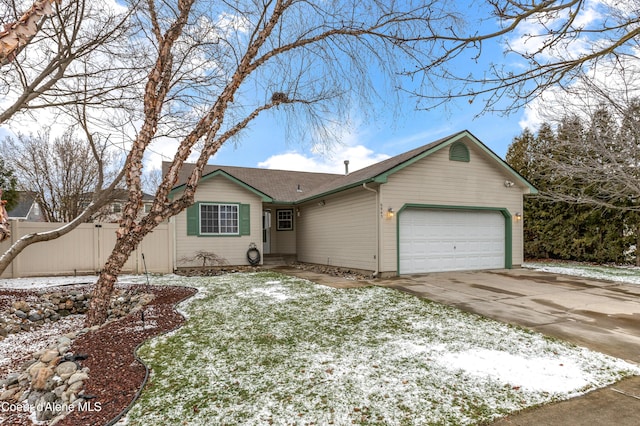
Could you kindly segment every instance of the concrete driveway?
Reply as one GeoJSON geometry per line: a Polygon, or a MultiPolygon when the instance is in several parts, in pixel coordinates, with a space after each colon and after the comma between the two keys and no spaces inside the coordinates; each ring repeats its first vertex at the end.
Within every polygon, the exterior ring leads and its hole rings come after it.
{"type": "MultiPolygon", "coordinates": [[[[546,273],[522,269],[474,272],[454,272],[400,277],[374,281],[378,285],[390,287],[508,323],[515,324],[636,363],[640,363],[640,286],[546,273]]],[[[497,421],[493,426],[520,425],[637,425],[640,417],[640,377],[635,377],[577,398],[528,410],[497,421]]]]}
{"type": "Polygon", "coordinates": [[[400,277],[376,281],[378,285],[390,287],[501,321],[522,326],[640,364],[640,285],[634,285],[552,274],[524,269],[470,272],[453,272],[400,277]]]}

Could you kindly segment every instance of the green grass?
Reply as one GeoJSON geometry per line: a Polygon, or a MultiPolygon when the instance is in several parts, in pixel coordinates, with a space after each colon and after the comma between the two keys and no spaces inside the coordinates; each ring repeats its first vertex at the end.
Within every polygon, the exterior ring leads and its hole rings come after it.
{"type": "Polygon", "coordinates": [[[153,372],[146,388],[127,418],[130,425],[154,425],[179,424],[198,425],[277,424],[286,425],[325,424],[399,425],[430,424],[476,424],[530,406],[568,397],[612,382],[638,371],[629,364],[520,329],[391,290],[376,287],[341,290],[320,286],[306,281],[272,273],[230,275],[212,278],[166,278],[168,283],[197,286],[201,293],[181,306],[189,320],[181,329],[143,345],[138,353],[153,372]],[[475,373],[464,366],[452,367],[451,363],[460,357],[475,353],[504,356],[524,362],[543,362],[573,366],[589,378],[578,388],[564,391],[528,389],[504,378],[475,373]]]}

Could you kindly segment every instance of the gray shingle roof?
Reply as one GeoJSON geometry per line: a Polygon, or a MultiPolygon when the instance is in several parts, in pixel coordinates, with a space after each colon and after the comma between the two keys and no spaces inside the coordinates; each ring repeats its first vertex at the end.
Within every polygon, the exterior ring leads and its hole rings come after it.
{"type": "Polygon", "coordinates": [[[10,218],[26,218],[32,206],[35,201],[35,193],[28,191],[19,191],[19,197],[18,204],[11,210],[7,212],[10,218]]]}
{"type": "MultiPolygon", "coordinates": [[[[383,177],[387,174],[428,154],[429,151],[436,149],[441,145],[466,136],[477,142],[511,173],[517,177],[535,193],[535,189],[496,155],[483,145],[472,135],[468,131],[464,130],[422,146],[345,175],[339,174],[317,173],[227,166],[207,165],[202,173],[203,179],[209,174],[221,171],[240,181],[246,185],[274,200],[273,202],[294,203],[357,186],[383,177]]],[[[177,189],[185,183],[194,166],[193,164],[185,164],[179,176],[178,185],[173,189],[177,189]]],[[[163,175],[166,174],[169,165],[166,161],[163,165],[163,175]]]]}
{"type": "MultiPolygon", "coordinates": [[[[348,188],[369,181],[378,176],[438,145],[450,139],[452,135],[439,140],[345,175],[339,174],[306,172],[266,169],[215,165],[206,165],[202,173],[203,178],[210,174],[220,170],[230,175],[256,190],[278,202],[291,203],[315,197],[326,193],[348,188]]],[[[185,164],[180,173],[177,188],[185,183],[195,164],[185,164]]],[[[169,163],[163,162],[163,175],[167,172],[169,163]]]]}

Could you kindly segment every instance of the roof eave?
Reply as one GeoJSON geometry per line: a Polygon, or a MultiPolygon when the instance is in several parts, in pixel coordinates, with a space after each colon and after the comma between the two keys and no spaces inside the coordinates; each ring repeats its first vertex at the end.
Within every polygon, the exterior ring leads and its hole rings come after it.
{"type": "Polygon", "coordinates": [[[387,183],[389,176],[442,149],[466,137],[473,141],[478,147],[491,157],[528,190],[526,193],[533,194],[537,194],[538,190],[529,182],[504,161],[472,134],[469,131],[465,130],[457,134],[432,147],[404,162],[374,177],[372,181],[379,183],[387,183]]]}
{"type": "MultiPolygon", "coordinates": [[[[198,184],[212,178],[216,176],[221,176],[226,178],[232,182],[251,192],[260,197],[262,202],[266,202],[270,203],[274,202],[273,198],[240,180],[221,169],[217,169],[201,177],[198,184]]],[[[172,189],[169,194],[169,197],[173,197],[177,193],[181,191],[186,185],[186,183],[177,186],[172,189]]]]}
{"type": "Polygon", "coordinates": [[[296,201],[291,204],[300,204],[311,201],[321,198],[329,196],[343,191],[361,186],[366,183],[377,182],[374,178],[368,178],[360,181],[356,182],[346,185],[318,194],[296,201]]]}

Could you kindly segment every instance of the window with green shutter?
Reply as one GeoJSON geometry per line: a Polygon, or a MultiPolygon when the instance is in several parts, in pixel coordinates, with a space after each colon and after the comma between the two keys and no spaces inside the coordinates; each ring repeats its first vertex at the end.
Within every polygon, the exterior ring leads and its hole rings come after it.
{"type": "Polygon", "coordinates": [[[233,236],[250,235],[250,205],[237,203],[205,202],[198,202],[187,209],[187,235],[200,236],[233,236]]]}

